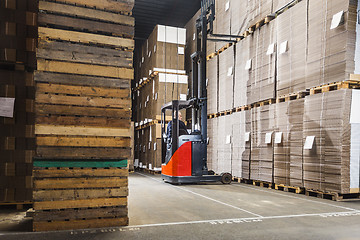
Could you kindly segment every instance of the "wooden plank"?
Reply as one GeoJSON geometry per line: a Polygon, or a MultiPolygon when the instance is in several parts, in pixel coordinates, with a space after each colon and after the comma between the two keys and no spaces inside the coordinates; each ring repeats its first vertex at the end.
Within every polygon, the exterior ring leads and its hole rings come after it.
{"type": "Polygon", "coordinates": [[[57,169],[51,169],[35,168],[33,171],[33,177],[36,178],[41,178],[62,177],[109,177],[113,176],[118,177],[126,177],[129,175],[127,169],[114,168],[106,169],[101,168],[95,169],[90,168],[86,169],[71,169],[67,168],[57,169]]]}
{"type": "Polygon", "coordinates": [[[91,64],[74,63],[54,61],[50,60],[38,59],[37,62],[37,69],[40,71],[44,71],[62,73],[67,73],[84,75],[99,76],[116,78],[127,79],[133,79],[134,70],[132,69],[122,68],[109,66],[89,65],[91,64]]]}
{"type": "MultiPolygon", "coordinates": [[[[134,27],[132,26],[121,25],[112,23],[100,22],[97,20],[92,20],[76,18],[73,17],[56,15],[43,13],[38,13],[38,22],[40,26],[54,25],[68,28],[72,28],[76,30],[84,30],[87,32],[98,33],[96,34],[108,33],[119,36],[123,36],[127,38],[134,38],[134,27]]],[[[109,34],[104,34],[107,35],[109,34]]]]}
{"type": "Polygon", "coordinates": [[[39,83],[36,86],[36,91],[40,93],[51,93],[66,94],[84,96],[94,96],[98,97],[117,98],[129,98],[130,96],[130,90],[129,88],[125,89],[103,88],[99,87],[73,86],[69,85],[51,84],[39,83]]]}
{"type": "Polygon", "coordinates": [[[36,55],[38,59],[40,58],[47,59],[64,61],[71,62],[80,63],[95,64],[107,66],[112,66],[128,68],[132,68],[132,59],[121,58],[117,57],[111,57],[99,55],[98,56],[91,54],[78,53],[74,52],[65,51],[61,51],[45,49],[39,49],[38,47],[36,55]]]}
{"type": "Polygon", "coordinates": [[[111,109],[107,108],[85,107],[69,106],[61,105],[36,104],[35,107],[35,111],[37,115],[38,116],[44,114],[46,115],[49,114],[70,115],[75,116],[82,116],[103,117],[109,117],[118,118],[129,119],[131,114],[131,110],[129,109],[111,109]]]}
{"type": "Polygon", "coordinates": [[[46,94],[38,93],[37,91],[36,96],[36,103],[52,104],[67,105],[79,106],[100,107],[110,108],[131,109],[131,99],[113,98],[91,97],[70,96],[66,95],[46,94]]]}
{"type": "MultiPolygon", "coordinates": [[[[125,187],[128,183],[127,178],[113,177],[108,177],[104,178],[58,178],[44,179],[40,180],[38,179],[34,180],[34,189],[64,189],[99,188],[108,188],[125,187]]],[[[99,207],[97,206],[88,206],[91,207],[99,207]]],[[[82,206],[85,207],[87,206],[82,206]]]]}
{"type": "Polygon", "coordinates": [[[52,146],[73,147],[71,146],[78,147],[115,147],[119,148],[124,147],[130,147],[130,138],[119,138],[117,137],[113,138],[85,137],[86,138],[82,137],[81,138],[77,137],[37,137],[36,140],[38,146],[52,146]]]}
{"type": "Polygon", "coordinates": [[[72,189],[50,190],[33,190],[33,201],[54,201],[69,200],[92,199],[101,198],[122,197],[126,197],[128,194],[128,187],[120,187],[122,188],[102,189],[89,189],[91,190],[83,189],[72,189]]]}
{"type": "Polygon", "coordinates": [[[44,82],[75,85],[86,86],[102,87],[117,88],[130,88],[130,84],[131,80],[127,79],[106,78],[102,77],[98,77],[79,75],[67,74],[44,72],[35,71],[34,76],[34,80],[37,82],[44,82]]]}
{"type": "Polygon", "coordinates": [[[98,56],[102,56],[115,57],[120,58],[127,59],[132,62],[133,56],[133,52],[123,50],[106,48],[97,46],[82,45],[77,43],[65,42],[50,41],[40,40],[38,44],[38,48],[40,49],[44,49],[61,51],[79,53],[90,54],[98,56]]]}
{"type": "MultiPolygon", "coordinates": [[[[126,159],[130,158],[131,154],[131,148],[87,148],[81,147],[83,148],[57,147],[42,147],[40,146],[36,148],[37,157],[49,159],[49,158],[54,159],[86,159],[101,159],[104,161],[107,159],[126,159]]],[[[78,165],[73,166],[64,164],[59,167],[80,167],[83,165],[77,166],[78,165]]],[[[94,165],[94,167],[100,167],[102,166],[94,165]]],[[[82,167],[90,167],[88,165],[82,167]]],[[[108,166],[111,167],[116,167],[114,166],[108,166]]]]}
{"type": "Polygon", "coordinates": [[[73,126],[64,126],[46,125],[42,125],[38,124],[36,125],[35,126],[35,134],[38,135],[53,135],[76,136],[87,136],[110,137],[130,137],[131,135],[130,129],[112,128],[91,127],[73,126]]]}
{"type": "MultiPolygon", "coordinates": [[[[117,160],[110,160],[112,161],[102,158],[104,159],[99,160],[97,159],[93,160],[85,159],[80,160],[68,159],[65,160],[61,159],[62,160],[57,159],[43,160],[36,159],[33,164],[34,167],[49,168],[65,168],[63,167],[72,168],[116,168],[126,168],[127,166],[127,159],[121,159],[120,161],[121,156],[117,156],[117,160]]],[[[76,152],[76,149],[72,148],[73,151],[76,152]]],[[[116,149],[112,149],[115,151],[116,153],[116,149]]]]}
{"type": "Polygon", "coordinates": [[[67,4],[79,5],[88,7],[93,8],[107,10],[113,12],[131,12],[134,5],[134,0],[123,0],[119,1],[109,0],[59,0],[56,2],[69,3],[67,4]]]}
{"type": "Polygon", "coordinates": [[[121,198],[106,198],[92,199],[72,200],[54,201],[34,202],[33,206],[34,210],[41,210],[62,209],[77,208],[98,207],[123,206],[127,206],[127,199],[128,198],[125,197],[121,198]]]}
{"type": "Polygon", "coordinates": [[[64,230],[77,229],[98,228],[109,227],[124,226],[128,225],[128,220],[127,216],[122,218],[111,218],[84,220],[61,221],[57,221],[49,222],[45,221],[35,222],[33,224],[33,229],[35,232],[40,231],[45,231],[64,230]]]}
{"type": "Polygon", "coordinates": [[[74,125],[79,126],[90,126],[101,127],[122,128],[130,128],[130,123],[131,123],[129,119],[120,119],[101,117],[84,117],[62,116],[39,116],[39,114],[36,118],[36,124],[55,125],[61,125],[70,126],[74,125]]]}
{"type": "Polygon", "coordinates": [[[59,13],[68,15],[81,17],[90,19],[107,21],[108,22],[112,22],[120,24],[125,25],[135,26],[135,21],[133,17],[119,14],[101,11],[93,9],[89,9],[71,5],[68,5],[50,2],[39,1],[39,10],[47,11],[55,13],[59,13]]]}
{"type": "Polygon", "coordinates": [[[117,37],[105,36],[96,34],[79,32],[64,30],[48,28],[43,27],[39,27],[38,30],[39,38],[44,39],[62,40],[64,41],[77,42],[95,44],[103,45],[113,47],[125,48],[130,50],[134,50],[134,40],[130,39],[123,38],[117,37]]]}
{"type": "Polygon", "coordinates": [[[91,219],[95,217],[100,218],[126,217],[128,213],[127,207],[106,207],[104,208],[81,209],[69,209],[47,212],[49,211],[36,211],[34,214],[33,219],[35,222],[44,221],[59,221],[64,220],[87,219],[91,219]]]}

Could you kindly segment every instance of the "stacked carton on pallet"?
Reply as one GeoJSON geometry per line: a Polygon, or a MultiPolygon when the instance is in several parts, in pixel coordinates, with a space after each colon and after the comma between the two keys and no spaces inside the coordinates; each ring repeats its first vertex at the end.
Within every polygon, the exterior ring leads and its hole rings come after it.
{"type": "Polygon", "coordinates": [[[234,44],[224,43],[216,43],[216,51],[208,55],[208,68],[209,134],[210,140],[208,158],[212,168],[219,173],[223,171],[230,171],[237,177],[297,188],[305,187],[307,191],[332,192],[338,194],[359,193],[359,175],[357,154],[358,140],[356,136],[357,128],[357,121],[351,113],[355,112],[357,95],[355,90],[339,90],[343,88],[360,88],[359,77],[352,74],[360,72],[358,66],[359,52],[356,46],[359,40],[356,29],[357,1],[346,0],[338,1],[327,0],[317,1],[308,1],[268,0],[247,2],[218,0],[216,8],[215,33],[231,34],[241,34],[245,37],[234,44]],[[237,124],[239,120],[232,120],[239,113],[245,112],[244,127],[232,132],[223,122],[237,124]],[[236,163],[241,153],[242,157],[242,164],[236,163]],[[226,145],[226,140],[230,140],[231,147],[226,145]],[[241,173],[235,170],[241,167],[241,173]],[[243,142],[240,136],[245,136],[243,142]]]}
{"type": "Polygon", "coordinates": [[[33,71],[36,65],[35,53],[37,33],[37,1],[26,1],[6,0],[0,2],[0,103],[0,193],[0,204],[14,204],[31,203],[32,199],[32,161],[35,151],[34,118],[34,92],[33,71]]]}
{"type": "Polygon", "coordinates": [[[116,173],[125,171],[127,167],[126,161],[131,157],[131,109],[130,88],[133,77],[132,61],[132,52],[134,48],[134,20],[130,15],[134,4],[134,0],[104,1],[60,0],[62,1],[39,1],[39,40],[37,52],[37,70],[35,74],[36,90],[36,120],[35,131],[37,144],[36,157],[34,204],[35,213],[34,230],[51,230],[127,225],[127,191],[115,192],[109,190],[117,187],[127,189],[127,174],[122,174],[120,178],[116,173]],[[81,194],[69,194],[64,198],[56,197],[59,190],[78,193],[78,187],[83,189],[81,194]],[[92,194],[94,188],[101,188],[100,194],[92,194]],[[57,171],[52,170],[57,167],[65,167],[57,171]],[[61,177],[60,172],[68,172],[61,177]],[[73,167],[83,168],[72,170],[73,167]],[[38,194],[44,191],[44,195],[38,194]]]}
{"type": "MultiPolygon", "coordinates": [[[[136,131],[135,132],[135,166],[151,170],[158,171],[161,169],[161,130],[160,126],[161,116],[161,108],[164,104],[173,100],[186,100],[188,89],[188,77],[185,70],[185,55],[186,29],[160,25],[157,25],[149,37],[138,50],[136,54],[137,58],[136,65],[136,85],[134,91],[134,104],[136,113],[134,114],[136,131]]],[[[185,121],[185,111],[182,111],[183,118],[185,121]]],[[[169,112],[165,121],[170,119],[169,112]]]]}

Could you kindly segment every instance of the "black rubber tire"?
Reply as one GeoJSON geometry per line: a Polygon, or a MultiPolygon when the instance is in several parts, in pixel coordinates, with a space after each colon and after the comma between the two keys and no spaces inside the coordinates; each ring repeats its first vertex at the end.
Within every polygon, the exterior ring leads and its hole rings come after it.
{"type": "Polygon", "coordinates": [[[232,175],[229,173],[224,173],[220,176],[222,176],[221,181],[223,184],[230,184],[232,181],[232,175]]]}
{"type": "Polygon", "coordinates": [[[208,175],[215,175],[215,172],[213,170],[209,170],[208,173],[208,175]]]}

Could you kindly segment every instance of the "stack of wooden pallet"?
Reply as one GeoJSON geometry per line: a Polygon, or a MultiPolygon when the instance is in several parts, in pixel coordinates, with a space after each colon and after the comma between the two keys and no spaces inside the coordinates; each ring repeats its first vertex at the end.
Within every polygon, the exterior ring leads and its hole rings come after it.
{"type": "Polygon", "coordinates": [[[126,162],[104,162],[34,162],[34,207],[35,211],[33,219],[34,220],[33,231],[39,231],[93,228],[103,227],[122,226],[128,224],[127,208],[128,182],[128,171],[126,162]]]}
{"type": "Polygon", "coordinates": [[[0,116],[0,204],[14,204],[31,203],[32,197],[32,159],[35,152],[34,119],[34,92],[33,71],[36,63],[35,54],[37,31],[36,15],[37,11],[37,6],[36,1],[24,1],[6,0],[0,2],[0,116]]]}
{"type": "MultiPolygon", "coordinates": [[[[135,160],[135,166],[155,171],[161,170],[161,146],[160,142],[161,135],[160,126],[162,105],[173,100],[186,100],[188,89],[188,77],[185,70],[185,53],[186,29],[159,25],[154,28],[147,41],[137,49],[136,58],[136,85],[134,91],[134,110],[135,126],[136,130],[135,135],[135,160]]],[[[169,111],[166,121],[171,120],[171,115],[169,111]]],[[[182,111],[183,120],[185,120],[185,111],[182,111]]]]}
{"type": "MultiPolygon", "coordinates": [[[[131,157],[131,110],[130,87],[133,78],[132,59],[134,28],[134,19],[130,16],[134,4],[133,0],[114,1],[110,0],[96,1],[73,0],[39,1],[39,40],[37,52],[37,69],[35,73],[36,91],[35,101],[36,107],[36,121],[35,130],[37,145],[35,167],[80,167],[85,168],[58,181],[59,173],[45,170],[46,176],[42,175],[42,169],[36,169],[34,183],[37,190],[51,191],[46,193],[51,195],[53,189],[69,189],[74,192],[78,182],[85,181],[83,188],[91,189],[98,188],[105,192],[114,187],[127,188],[127,180],[114,177],[117,170],[106,169],[100,164],[99,174],[89,168],[98,167],[97,163],[112,162],[108,167],[127,166],[122,163],[131,157]],[[96,183],[99,177],[104,181],[103,185],[96,183]],[[42,188],[41,182],[52,182],[42,188]],[[90,171],[90,174],[83,174],[82,171],[90,171]]],[[[67,224],[72,228],[111,226],[127,225],[126,213],[105,215],[108,209],[101,209],[107,206],[126,206],[126,195],[118,195],[111,192],[107,195],[92,195],[90,189],[80,195],[74,194],[65,198],[62,204],[51,203],[44,208],[40,202],[45,201],[61,201],[62,197],[52,199],[46,197],[42,198],[35,195],[34,209],[39,216],[34,222],[34,230],[52,230],[64,228],[62,221],[72,220],[72,224],[67,224]],[[90,207],[93,214],[77,214],[75,209],[81,207],[90,207]],[[113,219],[94,221],[100,217],[121,217],[121,220],[113,219]],[[81,205],[84,199],[92,203],[81,205]],[[123,197],[119,201],[112,198],[123,197]],[[46,226],[43,221],[51,221],[46,226]],[[67,209],[65,212],[58,209],[67,209]]]]}

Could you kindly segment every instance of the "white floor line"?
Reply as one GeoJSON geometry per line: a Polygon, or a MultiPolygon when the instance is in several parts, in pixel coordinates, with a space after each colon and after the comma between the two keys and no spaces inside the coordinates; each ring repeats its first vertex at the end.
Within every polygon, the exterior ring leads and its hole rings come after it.
{"type": "MultiPolygon", "coordinates": [[[[171,186],[178,189],[185,191],[190,193],[204,198],[212,201],[226,206],[229,207],[245,212],[258,217],[261,218],[262,218],[262,216],[258,214],[251,212],[241,208],[228,204],[212,198],[206,196],[192,191],[184,188],[172,185],[169,186],[171,186]]],[[[150,178],[158,182],[164,182],[159,180],[149,176],[145,175],[146,174],[136,173],[142,176],[150,178]]]]}
{"type": "Polygon", "coordinates": [[[260,221],[264,220],[279,219],[290,218],[311,217],[324,217],[334,215],[345,215],[343,216],[359,215],[360,217],[360,211],[353,211],[349,212],[334,212],[322,213],[306,214],[292,215],[270,216],[265,217],[241,218],[225,219],[203,220],[196,221],[180,222],[161,223],[155,224],[148,224],[140,225],[128,226],[124,228],[131,228],[152,227],[162,226],[181,225],[195,224],[206,223],[213,223],[220,222],[237,223],[249,221],[254,221],[258,220],[260,221]]]}
{"type": "Polygon", "coordinates": [[[250,189],[263,192],[269,193],[277,195],[279,195],[290,198],[297,199],[301,200],[315,203],[329,206],[333,207],[340,208],[352,211],[360,211],[357,209],[355,209],[342,206],[332,204],[318,201],[310,200],[312,199],[302,198],[298,197],[289,195],[287,194],[283,194],[275,191],[259,189],[255,187],[251,187],[245,186],[241,184],[232,184],[232,186],[236,186],[250,189]]]}

